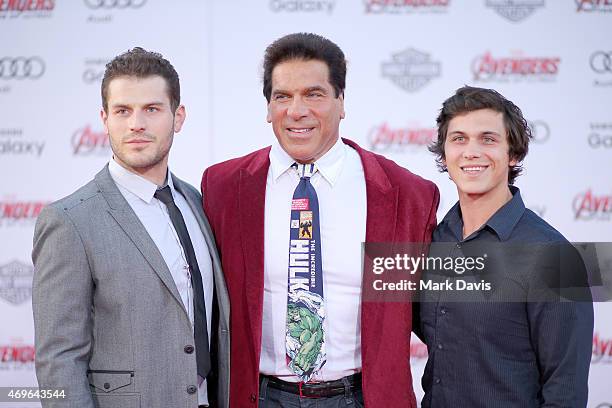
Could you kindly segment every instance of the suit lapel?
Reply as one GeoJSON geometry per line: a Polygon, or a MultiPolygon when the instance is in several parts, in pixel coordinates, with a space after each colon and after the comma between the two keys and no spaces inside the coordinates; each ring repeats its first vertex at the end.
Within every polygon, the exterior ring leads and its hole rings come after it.
{"type": "MultiPolygon", "coordinates": [[[[362,149],[352,141],[344,140],[347,144],[356,149],[361,158],[365,176],[367,204],[366,237],[366,243],[391,243],[395,242],[399,191],[398,187],[392,185],[385,172],[380,165],[375,155],[362,149]]],[[[363,301],[361,313],[362,326],[361,331],[362,357],[365,370],[378,354],[381,339],[380,335],[385,312],[384,299],[380,301],[363,301]]],[[[373,277],[371,273],[369,276],[364,275],[362,283],[362,290],[369,286],[371,288],[373,277]]],[[[371,298],[373,292],[371,289],[368,296],[371,298]]]]}
{"type": "Polygon", "coordinates": [[[226,286],[216,245],[209,222],[203,211],[201,197],[189,191],[190,187],[177,177],[171,174],[174,186],[179,193],[184,197],[196,218],[205,240],[212,260],[215,292],[217,292],[216,301],[224,303],[219,309],[222,313],[221,317],[224,323],[223,328],[229,327],[229,314],[225,312],[230,310],[229,299],[226,286]]]}
{"type": "Polygon", "coordinates": [[[254,355],[259,356],[261,345],[261,337],[263,305],[264,275],[264,227],[266,183],[269,164],[269,148],[262,152],[261,160],[256,161],[246,168],[240,170],[238,201],[240,223],[239,224],[244,263],[245,267],[245,295],[253,339],[249,344],[254,347],[253,351],[254,355]]]}
{"type": "Polygon", "coordinates": [[[151,267],[175,299],[183,311],[188,316],[173,278],[158,248],[134,212],[121,193],[112,179],[107,166],[95,176],[95,181],[110,207],[108,211],[143,256],[146,261],[151,267]]]}

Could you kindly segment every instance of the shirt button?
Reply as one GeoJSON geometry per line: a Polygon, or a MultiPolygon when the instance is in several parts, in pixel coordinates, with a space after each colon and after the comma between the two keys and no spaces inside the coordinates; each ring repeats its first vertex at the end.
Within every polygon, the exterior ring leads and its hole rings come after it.
{"type": "Polygon", "coordinates": [[[257,402],[256,401],[256,396],[255,394],[251,394],[250,397],[250,401],[253,403],[257,402]]]}
{"type": "Polygon", "coordinates": [[[188,354],[192,354],[194,350],[194,347],[191,345],[186,345],[184,348],[184,352],[188,354]]]}
{"type": "Polygon", "coordinates": [[[109,389],[110,387],[110,383],[107,382],[103,384],[104,389],[109,389]]]}
{"type": "Polygon", "coordinates": [[[456,246],[456,248],[460,249],[461,248],[461,244],[459,243],[457,243],[456,246]]]}
{"type": "Polygon", "coordinates": [[[438,349],[441,350],[443,349],[443,346],[440,342],[437,346],[438,349]]]}
{"type": "Polygon", "coordinates": [[[442,380],[438,377],[434,377],[434,382],[435,384],[439,384],[441,381],[442,380]]]}
{"type": "Polygon", "coordinates": [[[440,313],[443,315],[445,315],[447,313],[447,309],[443,307],[440,309],[440,313]]]}
{"type": "Polygon", "coordinates": [[[188,394],[192,394],[196,393],[197,389],[198,388],[194,385],[191,385],[187,387],[186,390],[188,394]]]}

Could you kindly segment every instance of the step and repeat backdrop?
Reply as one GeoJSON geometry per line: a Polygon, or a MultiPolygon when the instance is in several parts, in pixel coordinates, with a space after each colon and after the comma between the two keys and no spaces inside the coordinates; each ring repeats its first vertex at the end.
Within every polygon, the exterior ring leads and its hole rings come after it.
{"type": "MultiPolygon", "coordinates": [[[[535,134],[523,175],[517,181],[527,205],[573,241],[612,241],[612,5],[611,1],[563,0],[245,0],[0,0],[0,386],[36,386],[31,301],[33,268],[30,257],[35,219],[43,207],[87,182],[109,159],[111,152],[100,121],[100,85],[105,65],[112,57],[137,45],[160,52],[172,62],[181,77],[182,101],[188,110],[185,126],[176,137],[170,160],[171,170],[197,186],[204,167],[270,144],[274,137],[266,118],[266,103],[261,90],[261,63],[265,47],[281,35],[300,31],[315,32],[330,38],[344,50],[349,64],[345,98],[346,118],[341,125],[341,135],[392,159],[416,173],[435,181],[441,190],[440,219],[458,198],[448,175],[437,173],[432,155],[425,149],[436,133],[435,119],[443,101],[464,84],[495,88],[522,108],[535,134]]],[[[612,408],[609,380],[612,373],[612,309],[609,303],[597,303],[591,368],[589,408],[612,408]]],[[[425,345],[414,343],[412,358],[416,390],[421,395],[419,379],[427,357],[425,345]]],[[[603,267],[612,268],[612,259],[603,259],[603,267]]]]}

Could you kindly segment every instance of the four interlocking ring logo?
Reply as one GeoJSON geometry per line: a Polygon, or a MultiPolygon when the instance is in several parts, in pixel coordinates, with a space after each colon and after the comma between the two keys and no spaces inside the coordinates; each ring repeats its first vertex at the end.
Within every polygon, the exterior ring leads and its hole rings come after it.
{"type": "Polygon", "coordinates": [[[539,120],[533,121],[528,121],[529,128],[530,128],[534,143],[543,143],[547,141],[550,137],[550,130],[549,126],[546,122],[539,120]]]}
{"type": "Polygon", "coordinates": [[[597,73],[605,73],[607,72],[612,73],[612,51],[608,52],[601,51],[597,51],[592,54],[590,58],[590,65],[593,71],[597,73]]]}
{"type": "Polygon", "coordinates": [[[95,9],[111,9],[115,8],[119,9],[132,8],[140,8],[145,4],[147,0],[84,0],[88,8],[95,9]]]}
{"type": "Polygon", "coordinates": [[[37,79],[41,77],[45,71],[45,62],[39,57],[33,56],[35,57],[6,57],[0,58],[0,79],[23,79],[27,78],[32,79],[37,79]]]}

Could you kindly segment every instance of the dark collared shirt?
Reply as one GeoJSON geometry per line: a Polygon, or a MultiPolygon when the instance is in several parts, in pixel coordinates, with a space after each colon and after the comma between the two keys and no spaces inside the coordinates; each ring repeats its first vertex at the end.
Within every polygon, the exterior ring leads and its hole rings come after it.
{"type": "MultiPolygon", "coordinates": [[[[464,407],[468,408],[489,407],[501,408],[556,407],[585,407],[587,402],[587,384],[592,345],[593,319],[592,302],[531,301],[527,302],[452,302],[448,293],[428,291],[421,293],[420,316],[420,331],[429,351],[429,356],[422,382],[425,392],[422,408],[464,407]]],[[[463,223],[458,202],[449,212],[434,232],[433,242],[453,242],[451,253],[470,243],[509,243],[509,245],[560,242],[567,242],[561,234],[530,210],[525,208],[518,189],[511,186],[513,198],[496,212],[481,228],[465,239],[462,238],[463,223]]],[[[504,261],[511,271],[514,263],[509,257],[504,261]]],[[[427,279],[428,272],[424,272],[423,279],[427,279]]],[[[442,256],[458,256],[448,253],[442,256]]]]}

